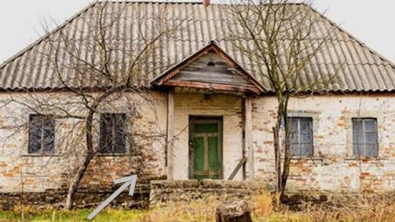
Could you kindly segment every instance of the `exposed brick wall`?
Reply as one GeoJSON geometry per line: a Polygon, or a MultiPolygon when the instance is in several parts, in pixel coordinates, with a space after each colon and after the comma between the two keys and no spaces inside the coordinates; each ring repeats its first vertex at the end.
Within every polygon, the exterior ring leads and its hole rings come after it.
{"type": "MultiPolygon", "coordinates": [[[[50,156],[32,155],[27,153],[28,129],[27,124],[30,111],[26,107],[16,103],[11,103],[0,110],[0,136],[0,192],[43,192],[48,189],[67,188],[77,168],[83,159],[83,155],[85,136],[81,133],[84,125],[74,119],[56,119],[55,146],[55,154],[50,156]]],[[[102,189],[111,188],[114,179],[137,173],[140,179],[157,178],[162,178],[166,175],[165,156],[166,122],[166,113],[167,107],[166,94],[158,93],[151,93],[140,96],[130,93],[118,98],[110,98],[99,108],[105,112],[121,112],[127,114],[127,127],[130,152],[126,155],[106,156],[97,155],[91,163],[81,185],[81,189],[102,189]]],[[[41,94],[36,95],[43,101],[60,104],[64,101],[74,101],[72,96],[65,94],[41,94]]],[[[94,128],[94,145],[96,149],[98,145],[99,125],[99,115],[95,115],[94,128]]],[[[66,109],[75,114],[79,114],[85,110],[75,105],[68,105],[66,109]]],[[[22,103],[28,103],[29,96],[20,96],[12,95],[22,103]]],[[[3,93],[0,97],[0,103],[6,103],[10,96],[3,93]]],[[[37,106],[44,113],[52,113],[37,106]]]]}
{"type": "MultiPolygon", "coordinates": [[[[367,96],[317,96],[300,99],[292,99],[290,103],[290,115],[299,116],[309,116],[313,118],[314,134],[314,157],[297,159],[292,161],[289,185],[289,191],[302,190],[308,191],[349,192],[393,191],[395,187],[395,117],[394,98],[387,94],[367,96]],[[352,156],[351,117],[377,117],[378,131],[379,158],[358,160],[352,156]]],[[[13,103],[3,107],[0,111],[0,192],[43,192],[48,189],[66,188],[77,164],[81,161],[81,150],[85,140],[71,133],[66,139],[56,136],[56,149],[60,151],[53,156],[35,156],[27,155],[27,122],[29,112],[26,107],[13,103]],[[78,141],[71,145],[69,141],[78,141]]],[[[167,116],[167,97],[165,93],[153,92],[147,95],[148,100],[138,97],[112,99],[100,109],[109,112],[127,112],[133,143],[131,155],[121,156],[98,156],[92,163],[82,184],[82,188],[91,189],[102,189],[111,188],[113,179],[137,173],[142,178],[164,178],[166,174],[166,163],[165,149],[167,116]]],[[[228,177],[242,156],[243,140],[243,110],[242,97],[233,95],[209,95],[177,92],[175,95],[174,166],[175,179],[187,179],[189,163],[188,150],[188,117],[192,115],[223,116],[223,156],[224,178],[228,177]]],[[[272,97],[265,96],[252,99],[252,136],[255,155],[255,173],[258,180],[272,187],[275,180],[273,146],[271,129],[274,124],[276,116],[276,100],[272,97]]],[[[76,132],[82,128],[75,120],[56,120],[56,127],[59,132],[76,132]]],[[[70,95],[57,94],[51,95],[39,95],[56,101],[70,99],[70,95]]],[[[0,97],[1,108],[9,98],[9,95],[3,93],[0,97]]],[[[242,170],[240,170],[235,179],[242,180],[242,170]]],[[[30,97],[14,96],[24,102],[30,97]]],[[[71,106],[70,109],[77,112],[80,107],[71,106]]]]}
{"type": "MultiPolygon", "coordinates": [[[[395,113],[394,98],[388,95],[373,96],[356,96],[334,95],[332,96],[316,96],[300,99],[292,99],[289,104],[290,115],[297,116],[308,116],[313,118],[314,136],[314,157],[308,158],[293,159],[289,178],[288,191],[312,191],[347,192],[378,192],[393,191],[395,187],[395,137],[392,137],[395,133],[395,113]],[[378,131],[379,158],[355,159],[352,155],[352,132],[351,117],[377,117],[378,131]]],[[[254,144],[257,175],[261,181],[274,184],[274,159],[271,129],[274,125],[276,116],[275,111],[276,102],[274,98],[262,97],[253,101],[253,112],[254,144]]]]}

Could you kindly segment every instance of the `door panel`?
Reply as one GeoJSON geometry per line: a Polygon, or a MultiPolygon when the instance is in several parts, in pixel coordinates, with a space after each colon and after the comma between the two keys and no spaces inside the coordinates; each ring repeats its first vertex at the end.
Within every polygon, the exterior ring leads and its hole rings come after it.
{"type": "Polygon", "coordinates": [[[217,179],[222,178],[222,118],[213,118],[193,117],[191,122],[190,131],[190,178],[197,179],[201,179],[208,178],[217,179]]]}
{"type": "Polygon", "coordinates": [[[194,165],[193,163],[194,172],[201,171],[205,170],[204,169],[204,137],[195,137],[193,138],[194,150],[194,165]]]}
{"type": "Polygon", "coordinates": [[[220,152],[219,148],[219,144],[218,142],[219,138],[217,137],[208,137],[208,159],[209,167],[211,170],[218,171],[220,168],[220,164],[219,160],[220,160],[219,152],[220,152]]]}

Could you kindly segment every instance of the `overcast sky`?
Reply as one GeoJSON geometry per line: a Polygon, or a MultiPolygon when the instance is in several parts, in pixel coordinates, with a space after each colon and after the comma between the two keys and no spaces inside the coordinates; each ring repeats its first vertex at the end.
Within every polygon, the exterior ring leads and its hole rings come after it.
{"type": "MultiPolygon", "coordinates": [[[[88,5],[93,0],[0,0],[0,63],[12,56],[37,39],[43,34],[43,24],[52,22],[61,23],[88,5]]],[[[363,42],[375,51],[394,62],[395,62],[395,0],[380,0],[376,1],[368,0],[315,0],[314,5],[317,10],[324,13],[331,20],[338,24],[352,35],[363,42]]]]}

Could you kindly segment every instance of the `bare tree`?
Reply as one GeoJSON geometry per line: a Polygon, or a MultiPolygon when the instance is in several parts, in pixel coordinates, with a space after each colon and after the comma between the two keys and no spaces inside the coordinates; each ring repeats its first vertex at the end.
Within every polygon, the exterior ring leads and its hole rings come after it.
{"type": "Polygon", "coordinates": [[[273,128],[273,136],[275,159],[275,170],[277,179],[276,190],[283,196],[289,173],[291,159],[292,155],[290,145],[290,124],[288,120],[288,105],[291,97],[307,96],[317,91],[324,91],[324,87],[335,77],[335,73],[322,75],[318,73],[311,79],[306,73],[309,65],[316,62],[316,56],[322,52],[323,47],[327,42],[331,30],[321,28],[323,19],[305,3],[296,4],[286,0],[260,0],[256,1],[246,0],[241,0],[227,8],[231,16],[229,24],[230,40],[234,48],[240,51],[251,63],[252,69],[263,83],[266,89],[274,94],[278,101],[276,122],[273,128]],[[284,125],[285,137],[283,143],[281,139],[281,129],[284,125]],[[282,144],[284,144],[283,153],[281,150],[282,144]]]}
{"type": "MultiPolygon", "coordinates": [[[[149,102],[149,92],[145,92],[151,78],[171,65],[162,57],[163,49],[174,33],[181,28],[182,21],[167,23],[169,16],[166,9],[166,4],[159,5],[155,13],[147,13],[144,18],[135,13],[127,13],[127,3],[120,3],[98,2],[84,12],[84,16],[75,18],[70,22],[48,34],[39,44],[45,45],[34,51],[42,61],[38,63],[49,69],[50,77],[44,77],[48,83],[48,88],[45,92],[30,89],[16,96],[10,93],[12,102],[25,107],[29,111],[40,115],[49,114],[56,119],[70,119],[74,122],[68,127],[68,131],[59,133],[61,138],[70,152],[82,148],[79,152],[74,152],[76,157],[80,159],[79,163],[70,171],[74,173],[69,183],[66,203],[66,209],[72,209],[75,194],[91,162],[100,151],[100,143],[109,141],[95,141],[101,124],[97,122],[96,115],[102,113],[106,107],[115,106],[113,101],[119,101],[134,109],[143,100],[149,102]]],[[[103,123],[102,125],[119,124],[127,118],[122,116],[115,123],[103,123]]],[[[42,141],[40,148],[45,149],[47,144],[51,144],[51,141],[42,141]]],[[[44,125],[36,121],[48,121],[44,118],[35,118],[37,125],[44,125]]],[[[164,137],[159,133],[155,135],[143,135],[150,137],[164,137]]],[[[30,61],[30,65],[36,65],[37,61],[30,61]]],[[[53,127],[50,123],[43,127],[53,127]]],[[[49,140],[55,139],[49,135],[49,140]]]]}

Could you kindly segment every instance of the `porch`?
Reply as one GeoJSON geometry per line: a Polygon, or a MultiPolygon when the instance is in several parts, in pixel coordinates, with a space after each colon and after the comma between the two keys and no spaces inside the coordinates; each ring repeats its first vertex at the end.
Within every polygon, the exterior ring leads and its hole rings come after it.
{"type": "Polygon", "coordinates": [[[153,88],[167,93],[167,133],[166,156],[167,180],[208,179],[255,180],[254,153],[252,146],[252,126],[251,122],[252,98],[264,91],[262,85],[242,68],[213,42],[188,58],[181,62],[152,81],[153,88]]]}

